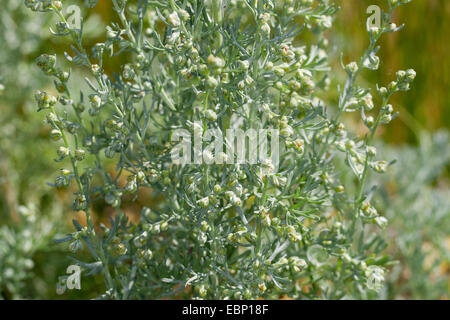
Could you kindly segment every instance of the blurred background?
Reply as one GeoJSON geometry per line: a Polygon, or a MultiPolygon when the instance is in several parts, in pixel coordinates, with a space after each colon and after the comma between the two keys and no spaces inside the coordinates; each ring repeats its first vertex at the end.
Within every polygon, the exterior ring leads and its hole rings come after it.
{"type": "MultiPolygon", "coordinates": [[[[376,83],[385,85],[394,79],[396,70],[414,68],[418,74],[411,91],[395,95],[391,102],[400,115],[388,128],[379,131],[381,157],[398,160],[387,175],[373,176],[371,182],[380,185],[375,203],[377,209],[389,219],[391,225],[385,232],[386,250],[397,262],[390,271],[386,285],[377,298],[392,299],[448,299],[450,295],[450,198],[449,180],[450,138],[449,134],[450,88],[450,60],[447,56],[450,49],[449,33],[450,0],[414,0],[409,5],[400,7],[393,20],[399,25],[405,22],[406,28],[397,33],[387,34],[382,38],[379,56],[382,62],[378,71],[363,71],[360,85],[374,88],[376,83]]],[[[71,220],[79,217],[69,209],[72,190],[56,191],[45,183],[53,180],[59,168],[53,160],[56,156],[54,144],[50,141],[48,127],[43,123],[44,115],[36,112],[33,96],[34,89],[52,90],[51,85],[34,64],[35,59],[42,53],[62,53],[70,50],[64,40],[49,36],[48,28],[54,22],[48,14],[34,14],[23,6],[22,0],[1,0],[5,3],[0,14],[0,134],[0,299],[87,299],[97,297],[103,287],[101,278],[83,282],[83,291],[69,291],[60,296],[56,294],[56,284],[71,261],[67,246],[54,244],[53,239],[72,231],[71,220]]],[[[374,3],[385,9],[387,0],[336,0],[341,8],[334,23],[335,27],[328,35],[332,54],[330,62],[338,69],[338,58],[342,51],[345,62],[357,59],[368,45],[368,38],[365,27],[367,17],[366,8],[374,3]]],[[[87,47],[104,40],[104,23],[115,19],[109,1],[100,0],[97,8],[87,11],[84,40],[87,47]]],[[[96,208],[98,222],[112,213],[105,204],[98,204],[96,208]]],[[[337,81],[330,86],[330,95],[336,96],[336,85],[343,80],[344,72],[332,75],[337,81]]],[[[73,83],[82,83],[82,74],[76,74],[73,83]]],[[[115,63],[104,66],[111,72],[115,71],[115,63]]],[[[82,5],[82,0],[70,2],[82,5]]],[[[137,211],[130,206],[129,213],[137,211]]],[[[147,202],[145,198],[137,201],[147,202]]]]}

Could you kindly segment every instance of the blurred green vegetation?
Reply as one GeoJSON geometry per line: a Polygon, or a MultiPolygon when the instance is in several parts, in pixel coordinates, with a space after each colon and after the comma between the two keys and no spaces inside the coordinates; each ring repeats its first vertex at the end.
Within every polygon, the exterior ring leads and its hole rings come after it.
{"type": "MultiPolygon", "coordinates": [[[[449,185],[448,181],[449,141],[448,137],[450,101],[450,60],[446,57],[450,49],[449,32],[450,0],[413,0],[411,4],[400,7],[395,18],[397,24],[406,23],[406,29],[382,38],[380,53],[381,64],[379,71],[363,71],[363,84],[375,88],[376,83],[384,85],[392,81],[397,70],[411,68],[416,69],[417,77],[410,93],[393,96],[393,107],[400,111],[400,116],[382,134],[386,156],[390,159],[400,159],[394,170],[382,178],[371,177],[381,185],[376,207],[390,219],[391,225],[385,237],[389,243],[387,251],[401,263],[391,271],[386,288],[379,298],[449,299],[450,281],[449,268],[450,224],[449,185]],[[438,129],[443,129],[440,134],[432,135],[438,129]]],[[[0,12],[0,82],[5,88],[0,94],[0,298],[86,299],[96,297],[103,288],[101,278],[82,279],[82,291],[70,291],[61,296],[56,295],[56,282],[71,262],[66,246],[54,244],[52,240],[72,230],[70,221],[79,216],[68,209],[72,191],[56,191],[45,184],[55,177],[58,167],[53,160],[56,156],[55,147],[48,137],[49,133],[42,114],[36,112],[33,97],[33,89],[51,90],[49,80],[40,73],[33,60],[42,53],[58,53],[61,58],[64,51],[70,52],[70,47],[61,38],[49,37],[48,28],[52,23],[48,15],[36,15],[26,10],[20,0],[1,0],[6,2],[5,9],[0,12]]],[[[365,27],[367,17],[366,8],[374,3],[385,9],[387,0],[337,0],[340,7],[333,30],[329,35],[333,63],[338,71],[341,51],[345,62],[357,59],[368,45],[368,38],[365,27]]],[[[115,18],[109,1],[102,0],[96,8],[88,11],[84,41],[88,48],[104,40],[104,25],[115,18]]],[[[103,202],[95,206],[99,220],[105,221],[112,212],[103,202]]],[[[113,60],[104,67],[111,74],[122,62],[113,60]]],[[[83,85],[83,74],[76,74],[73,83],[83,85]]],[[[336,83],[332,83],[329,95],[336,95],[336,83]]],[[[128,213],[138,212],[139,208],[130,206],[128,213]]],[[[144,195],[139,203],[147,203],[149,198],[144,195]]],[[[66,1],[81,4],[81,0],[66,1]]],[[[343,71],[334,75],[339,79],[343,71]]]]}

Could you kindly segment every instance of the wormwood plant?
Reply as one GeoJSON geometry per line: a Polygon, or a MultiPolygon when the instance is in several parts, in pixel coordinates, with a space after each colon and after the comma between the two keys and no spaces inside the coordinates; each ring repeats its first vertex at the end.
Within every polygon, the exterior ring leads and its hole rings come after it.
{"type": "MultiPolygon", "coordinates": [[[[380,27],[369,27],[369,46],[358,61],[342,65],[347,75],[345,84],[339,88],[338,105],[329,105],[319,97],[328,90],[329,77],[333,75],[327,63],[327,41],[323,32],[331,28],[337,6],[327,0],[201,1],[111,0],[117,17],[106,29],[106,41],[87,49],[83,44],[83,30],[69,24],[61,1],[25,0],[25,5],[35,11],[49,12],[60,19],[52,29],[52,34],[70,41],[72,52],[64,54],[73,68],[80,68],[91,73],[85,78],[89,88],[77,94],[71,90],[70,71],[63,69],[51,53],[41,55],[36,61],[45,74],[54,78],[57,95],[36,91],[37,109],[46,111],[52,139],[58,143],[57,154],[63,168],[53,184],[59,188],[76,185],[72,209],[85,212],[87,225],[74,221],[76,231],[65,238],[74,252],[84,245],[91,251],[93,262],[77,261],[85,274],[103,272],[106,289],[102,298],[155,298],[170,297],[218,299],[264,298],[275,299],[285,295],[294,298],[328,298],[363,297],[382,286],[387,258],[380,255],[383,245],[382,238],[365,236],[366,225],[374,224],[384,228],[387,222],[370,203],[374,190],[365,184],[370,171],[384,173],[391,163],[377,158],[373,140],[377,127],[389,123],[396,115],[388,100],[396,91],[407,91],[415,76],[414,70],[398,71],[392,82],[385,86],[377,86],[376,100],[368,89],[357,86],[357,77],[363,69],[377,70],[379,62],[377,42],[383,34],[402,29],[391,22],[393,10],[411,0],[389,0],[380,27]],[[266,159],[253,163],[235,161],[234,142],[227,138],[225,150],[213,153],[204,140],[201,150],[194,148],[195,156],[203,156],[204,163],[179,164],[171,158],[178,145],[171,135],[176,129],[184,129],[199,138],[210,128],[219,136],[235,126],[243,129],[271,129],[271,140],[279,139],[279,164],[266,159]],[[139,223],[131,224],[124,213],[123,197],[135,198],[145,189],[150,189],[153,197],[162,199],[155,208],[143,208],[139,223]],[[91,205],[101,198],[117,212],[108,226],[95,227],[91,205]],[[342,121],[347,112],[359,112],[368,132],[363,138],[348,131],[342,121]],[[334,162],[344,160],[355,179],[347,185],[342,184],[334,162]],[[104,72],[104,63],[121,55],[128,61],[115,73],[104,72]],[[117,170],[109,171],[106,164],[113,159],[117,170]]],[[[87,7],[94,7],[97,1],[84,1],[87,7]]]]}

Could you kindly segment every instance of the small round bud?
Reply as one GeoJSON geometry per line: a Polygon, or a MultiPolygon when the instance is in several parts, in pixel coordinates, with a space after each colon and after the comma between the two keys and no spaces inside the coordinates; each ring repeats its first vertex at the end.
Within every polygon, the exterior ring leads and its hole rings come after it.
{"type": "Polygon", "coordinates": [[[196,202],[201,206],[199,207],[206,208],[209,206],[209,198],[207,197],[205,197],[201,199],[196,202]]]}
{"type": "Polygon", "coordinates": [[[406,72],[406,77],[407,81],[411,82],[415,80],[416,74],[416,72],[412,69],[408,69],[406,72]]]}
{"type": "Polygon", "coordinates": [[[396,92],[398,90],[398,86],[397,82],[393,81],[389,83],[389,90],[392,94],[392,92],[396,92]]]}
{"type": "Polygon", "coordinates": [[[392,121],[392,115],[390,114],[384,114],[381,118],[381,122],[386,124],[392,121]]]}
{"type": "Polygon", "coordinates": [[[174,12],[170,14],[167,19],[169,23],[172,27],[176,27],[180,26],[181,22],[179,17],[177,13],[175,12],[174,12]]]}
{"type": "Polygon", "coordinates": [[[201,228],[204,232],[208,231],[209,227],[208,223],[206,221],[202,221],[201,224],[201,228]]]}
{"type": "Polygon", "coordinates": [[[358,64],[355,62],[351,62],[346,66],[345,70],[351,74],[355,74],[358,70],[358,64]]]}
{"type": "Polygon", "coordinates": [[[369,93],[362,98],[360,102],[365,109],[369,110],[369,111],[373,109],[374,106],[373,99],[372,95],[369,93]]]}
{"type": "Polygon", "coordinates": [[[61,131],[57,129],[53,129],[50,134],[51,139],[55,141],[59,140],[62,136],[62,135],[61,131]]]}
{"type": "Polygon", "coordinates": [[[380,35],[381,30],[379,30],[381,29],[375,26],[371,26],[373,27],[370,27],[368,31],[370,36],[374,38],[380,35]]]}
{"type": "Polygon", "coordinates": [[[389,3],[391,7],[394,7],[398,5],[398,0],[389,0],[389,3]]]}
{"type": "Polygon", "coordinates": [[[239,64],[242,69],[247,70],[249,69],[250,65],[249,61],[248,60],[244,60],[244,61],[241,60],[237,62],[239,63],[239,64]]]}
{"type": "Polygon", "coordinates": [[[374,165],[374,170],[378,173],[382,173],[386,172],[387,168],[387,162],[385,161],[377,161],[374,165]]]}
{"type": "Polygon", "coordinates": [[[397,82],[401,82],[405,80],[406,74],[406,72],[402,70],[400,70],[396,72],[396,74],[397,82]]]}
{"type": "Polygon", "coordinates": [[[84,160],[85,156],[85,151],[81,149],[79,149],[78,148],[74,150],[74,156],[77,161],[81,161],[84,160]]]}
{"type": "Polygon", "coordinates": [[[216,57],[212,55],[210,55],[207,60],[210,65],[215,68],[223,68],[225,65],[225,61],[222,59],[218,57],[216,57]]]}
{"type": "Polygon", "coordinates": [[[97,108],[101,106],[102,102],[101,98],[99,98],[101,97],[95,94],[94,94],[89,97],[91,104],[94,108],[97,108]]]}
{"type": "Polygon", "coordinates": [[[393,111],[393,106],[391,104],[387,104],[384,110],[384,112],[388,114],[392,114],[394,110],[393,111]]]}
{"type": "Polygon", "coordinates": [[[377,152],[376,147],[370,146],[368,146],[366,151],[367,151],[368,156],[373,157],[375,157],[377,152]]]}
{"type": "Polygon", "coordinates": [[[352,140],[348,140],[345,144],[345,146],[347,150],[351,150],[355,148],[355,142],[352,140]]]}
{"type": "Polygon", "coordinates": [[[394,23],[390,23],[387,28],[387,30],[392,32],[393,31],[397,28],[397,25],[394,23]]]}
{"type": "Polygon", "coordinates": [[[206,109],[205,115],[206,119],[210,121],[216,121],[217,119],[217,114],[212,110],[208,109],[207,111],[206,109]]]}
{"type": "Polygon", "coordinates": [[[97,74],[100,70],[100,69],[99,65],[95,64],[94,64],[92,65],[91,66],[91,71],[95,74],[97,74]]]}
{"type": "Polygon", "coordinates": [[[383,87],[382,87],[380,88],[379,89],[379,94],[383,97],[387,97],[388,93],[388,92],[387,88],[383,87]]]}
{"type": "Polygon", "coordinates": [[[178,14],[181,18],[181,20],[185,22],[189,20],[190,16],[190,15],[186,10],[182,9],[181,8],[178,12],[178,14]]]}
{"type": "Polygon", "coordinates": [[[259,282],[258,287],[262,294],[263,293],[267,290],[267,288],[264,282],[261,283],[260,284],[259,282]]]}
{"type": "Polygon", "coordinates": [[[375,121],[373,117],[372,116],[368,116],[366,119],[366,123],[369,128],[373,127],[375,121]]]}
{"type": "Polygon", "coordinates": [[[306,266],[307,265],[305,260],[295,256],[288,258],[288,260],[290,265],[294,272],[301,272],[306,266]]]}
{"type": "Polygon", "coordinates": [[[61,158],[63,158],[69,155],[70,151],[68,148],[62,146],[58,148],[57,153],[61,158]]]}
{"type": "Polygon", "coordinates": [[[53,6],[54,6],[56,10],[60,11],[62,9],[62,5],[61,1],[53,1],[53,6]]]}
{"type": "Polygon", "coordinates": [[[217,87],[219,83],[218,80],[213,77],[209,76],[206,81],[206,83],[207,87],[211,88],[215,88],[217,87]]]}
{"type": "Polygon", "coordinates": [[[127,252],[127,248],[124,243],[120,243],[116,245],[115,244],[113,252],[114,254],[119,256],[120,255],[125,255],[127,252]]]}
{"type": "Polygon", "coordinates": [[[69,170],[65,169],[61,169],[61,171],[62,175],[67,176],[71,175],[73,173],[69,170]]]}

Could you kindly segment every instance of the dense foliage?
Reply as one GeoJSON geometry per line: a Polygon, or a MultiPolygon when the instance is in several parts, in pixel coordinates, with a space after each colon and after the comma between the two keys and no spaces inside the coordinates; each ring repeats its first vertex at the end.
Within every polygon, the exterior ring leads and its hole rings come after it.
{"type": "MultiPolygon", "coordinates": [[[[60,191],[74,192],[71,209],[84,213],[84,218],[73,221],[76,231],[59,238],[75,255],[74,262],[83,268],[83,286],[96,274],[104,278],[105,287],[100,298],[131,299],[172,297],[218,299],[290,298],[316,299],[396,297],[398,291],[387,286],[382,290],[385,280],[401,289],[401,277],[392,258],[404,260],[402,265],[428,276],[429,271],[420,269],[416,256],[406,250],[421,251],[424,242],[430,241],[433,252],[447,252],[444,244],[435,244],[445,237],[449,219],[445,195],[434,201],[426,223],[435,225],[412,245],[407,235],[418,228],[418,223],[405,224],[413,214],[420,218],[427,202],[417,195],[423,186],[432,184],[448,162],[448,156],[439,156],[439,164],[425,158],[427,171],[409,170],[420,177],[413,190],[406,187],[413,177],[398,178],[398,194],[392,196],[388,189],[394,175],[402,175],[404,158],[433,154],[422,150],[391,152],[389,146],[373,144],[377,129],[390,123],[397,115],[389,100],[394,93],[408,90],[415,77],[414,70],[398,71],[390,83],[378,86],[376,91],[362,87],[357,80],[364,69],[377,70],[380,63],[377,44],[382,35],[400,30],[392,21],[393,11],[406,1],[388,0],[380,27],[368,26],[369,46],[355,62],[341,63],[347,79],[336,89],[329,86],[340,79],[329,60],[328,34],[338,9],[331,1],[195,1],[111,0],[116,15],[106,28],[102,42],[88,47],[82,21],[77,21],[77,12],[70,17],[61,1],[24,0],[25,6],[58,20],[51,28],[51,33],[71,46],[63,56],[50,51],[39,56],[36,63],[54,83],[54,89],[42,88],[34,93],[40,114],[45,114],[47,135],[56,142],[56,160],[61,172],[51,184],[60,191]],[[261,144],[251,138],[243,144],[227,137],[223,153],[208,147],[229,129],[246,131],[250,129],[270,132],[272,159],[260,159],[254,163],[240,162],[229,151],[241,146],[249,158],[261,144]],[[204,138],[203,144],[188,151],[197,162],[185,164],[174,161],[173,154],[179,150],[179,141],[174,138],[182,129],[184,142],[204,138]],[[140,218],[130,220],[127,212],[132,205],[140,207],[142,195],[152,199],[141,211],[140,218]],[[348,113],[356,114],[365,128],[363,137],[345,120],[348,113]],[[112,208],[114,213],[104,225],[96,215],[97,208],[103,205],[112,208]],[[120,73],[110,72],[107,67],[121,60],[120,73]],[[391,166],[397,157],[402,164],[398,174],[391,166]],[[399,250],[392,256],[387,255],[386,248],[398,245],[399,250]],[[401,233],[400,239],[381,230],[386,228],[401,233]],[[80,85],[80,75],[84,71],[86,85],[80,85]],[[380,193],[372,182],[382,186],[380,193]],[[92,255],[88,260],[84,254],[86,250],[92,255]]],[[[25,257],[23,270],[30,270],[30,250],[22,252],[11,241],[10,231],[0,232],[0,248],[11,246],[9,251],[21,254],[11,264],[25,257]]],[[[41,240],[46,231],[38,231],[29,208],[19,207],[27,222],[20,225],[27,234],[41,240]]],[[[403,288],[400,294],[416,295],[428,281],[403,288]]],[[[422,145],[440,146],[446,150],[448,139],[437,136],[436,144],[427,141],[422,145]]],[[[430,285],[431,296],[439,298],[446,289],[430,285]]],[[[6,281],[8,291],[19,290],[24,277],[19,277],[17,286],[6,281]]],[[[84,13],[96,7],[98,1],[85,1],[84,13]]],[[[432,261],[438,269],[449,257],[432,261]]],[[[15,238],[25,242],[26,237],[18,231],[15,238]]],[[[0,270],[0,277],[8,280],[8,272],[0,270]]]]}

